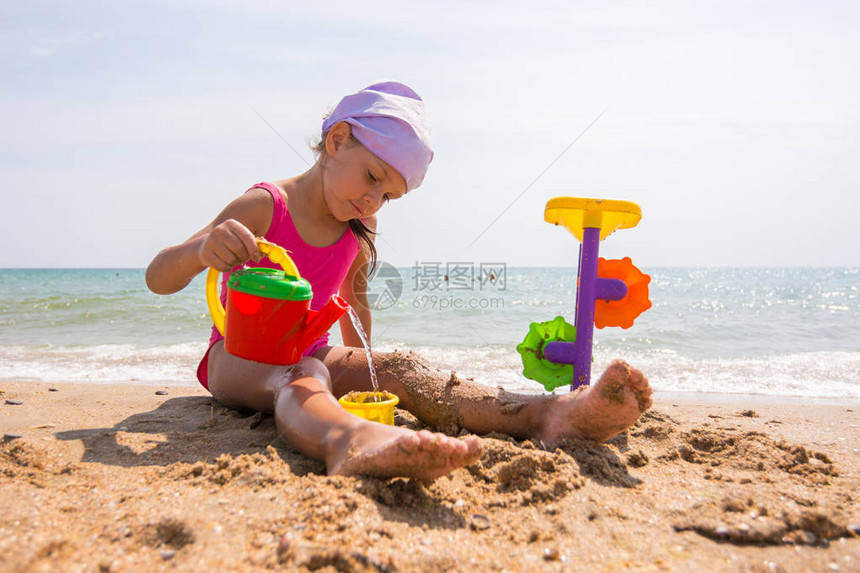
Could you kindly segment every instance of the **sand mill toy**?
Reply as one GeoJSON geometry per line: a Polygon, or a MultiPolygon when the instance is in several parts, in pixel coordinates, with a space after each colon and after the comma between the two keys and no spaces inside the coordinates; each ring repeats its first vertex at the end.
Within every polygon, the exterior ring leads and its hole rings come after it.
{"type": "Polygon", "coordinates": [[[517,349],[521,356],[524,368],[523,375],[540,383],[549,391],[564,385],[571,385],[571,390],[590,384],[593,336],[593,327],[619,326],[625,329],[631,327],[638,316],[650,307],[649,290],[650,277],[637,269],[628,257],[618,260],[608,260],[598,257],[599,242],[616,230],[635,227],[641,219],[641,210],[638,205],[626,201],[565,197],[558,197],[547,201],[544,217],[547,222],[563,226],[580,241],[575,317],[575,324],[570,326],[561,315],[550,321],[530,324],[528,333],[517,349]]]}
{"type": "MultiPolygon", "coordinates": [[[[313,294],[310,283],[300,275],[297,267],[285,249],[262,239],[257,239],[258,248],[272,263],[280,265],[282,270],[261,267],[236,270],[227,279],[226,310],[218,294],[218,280],[221,273],[210,267],[206,281],[207,303],[215,326],[224,336],[224,348],[229,353],[247,360],[276,365],[291,365],[298,362],[307,348],[324,333],[349,309],[349,305],[339,295],[333,295],[318,312],[310,309],[313,294]]],[[[347,411],[373,421],[392,424],[397,397],[386,392],[352,392],[338,401],[347,411]]]]}

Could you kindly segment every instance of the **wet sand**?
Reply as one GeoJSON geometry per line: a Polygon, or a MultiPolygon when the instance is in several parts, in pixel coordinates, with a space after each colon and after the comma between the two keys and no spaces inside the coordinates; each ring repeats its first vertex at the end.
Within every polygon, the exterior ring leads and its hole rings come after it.
{"type": "MultiPolygon", "coordinates": [[[[734,396],[655,396],[655,406],[635,427],[604,445],[570,440],[553,451],[498,435],[485,436],[486,453],[479,462],[426,485],[411,480],[327,477],[322,464],[306,458],[276,436],[272,418],[232,411],[215,403],[202,388],[0,382],[0,388],[0,512],[0,571],[262,571],[266,570],[355,571],[860,571],[860,404],[734,396]]],[[[397,423],[418,428],[416,419],[398,410],[397,423]]]]}

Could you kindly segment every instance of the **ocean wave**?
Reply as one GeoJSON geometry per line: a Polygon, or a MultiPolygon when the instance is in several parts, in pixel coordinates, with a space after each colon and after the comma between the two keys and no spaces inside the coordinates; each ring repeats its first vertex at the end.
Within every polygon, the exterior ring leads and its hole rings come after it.
{"type": "MultiPolygon", "coordinates": [[[[671,350],[656,350],[619,355],[611,351],[595,351],[591,377],[595,380],[614,359],[621,358],[646,373],[654,390],[672,392],[706,392],[840,398],[860,398],[860,352],[818,352],[781,354],[751,358],[726,358],[696,359],[671,350]]],[[[478,348],[446,347],[419,347],[410,348],[425,357],[434,365],[444,370],[454,370],[462,377],[474,377],[477,382],[492,386],[500,386],[507,391],[529,393],[543,393],[542,385],[522,377],[522,365],[519,354],[513,349],[502,346],[478,348]]],[[[404,350],[406,345],[387,344],[376,347],[378,351],[404,350]]]]}
{"type": "MultiPolygon", "coordinates": [[[[596,379],[612,360],[620,357],[645,372],[655,390],[671,392],[697,392],[843,398],[860,398],[860,352],[817,352],[776,354],[751,358],[715,358],[697,359],[671,349],[643,350],[621,354],[609,349],[595,349],[592,377],[596,379]]],[[[206,348],[205,342],[164,345],[111,344],[87,346],[6,346],[0,349],[0,380],[35,380],[51,382],[67,381],[96,383],[129,382],[140,384],[166,383],[180,385],[194,385],[196,367],[206,348]]],[[[545,392],[540,384],[523,377],[521,359],[515,349],[505,345],[487,345],[480,347],[410,345],[403,343],[389,342],[375,346],[374,351],[384,352],[413,350],[442,371],[456,371],[460,377],[473,379],[479,383],[513,392],[536,394],[545,392]]]]}
{"type": "Polygon", "coordinates": [[[0,380],[31,380],[51,382],[79,382],[100,383],[131,382],[141,384],[161,383],[179,385],[193,385],[197,383],[195,377],[196,367],[206,348],[206,343],[183,343],[166,346],[145,346],[130,344],[112,344],[85,346],[6,346],[0,349],[0,380]]]}

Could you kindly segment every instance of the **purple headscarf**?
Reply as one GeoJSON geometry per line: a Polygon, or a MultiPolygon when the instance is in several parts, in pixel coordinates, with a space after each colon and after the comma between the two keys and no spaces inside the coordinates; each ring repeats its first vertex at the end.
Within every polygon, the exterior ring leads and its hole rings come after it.
{"type": "Polygon", "coordinates": [[[346,122],[351,126],[353,136],[372,153],[390,165],[405,178],[408,191],[418,187],[421,183],[434,154],[431,148],[429,136],[430,129],[423,100],[410,87],[395,81],[387,81],[374,84],[354,94],[344,97],[322,125],[322,134],[326,133],[335,123],[346,122]]]}

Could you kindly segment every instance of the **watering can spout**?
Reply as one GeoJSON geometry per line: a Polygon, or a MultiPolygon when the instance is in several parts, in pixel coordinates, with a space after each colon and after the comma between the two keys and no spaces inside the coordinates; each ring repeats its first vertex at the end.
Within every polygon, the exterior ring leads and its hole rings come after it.
{"type": "Polygon", "coordinates": [[[349,309],[349,306],[343,298],[337,295],[333,295],[319,311],[309,310],[307,314],[306,321],[301,333],[298,347],[303,350],[309,347],[312,343],[329,330],[332,325],[349,309]]]}

